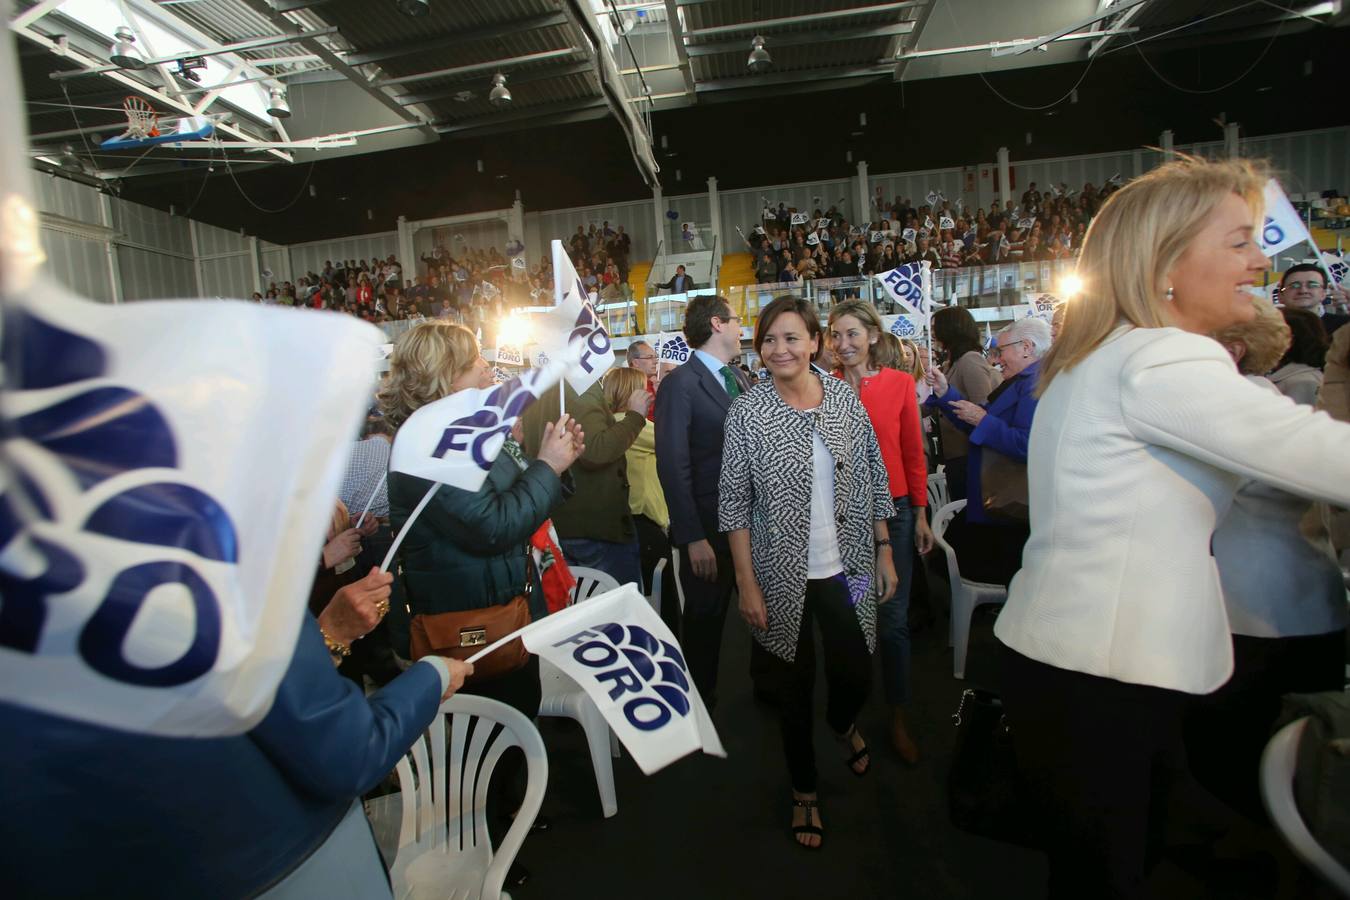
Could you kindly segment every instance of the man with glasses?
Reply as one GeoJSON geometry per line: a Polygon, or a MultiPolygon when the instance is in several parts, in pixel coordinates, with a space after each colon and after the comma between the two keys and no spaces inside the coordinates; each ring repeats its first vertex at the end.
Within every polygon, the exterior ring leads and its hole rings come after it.
{"type": "Polygon", "coordinates": [[[721,469],[725,416],[732,401],[750,387],[743,371],[729,364],[740,352],[740,317],[732,314],[728,301],[721,296],[699,296],[689,300],[683,332],[693,351],[687,361],[663,377],[656,399],[655,435],[658,476],[669,508],[671,543],[680,550],[679,582],[684,598],[681,642],[693,679],[710,711],[715,707],[719,655],[723,626],[735,582],[732,559],[726,536],[718,531],[718,491],[721,469]]]}
{"type": "Polygon", "coordinates": [[[653,402],[649,407],[647,418],[651,421],[655,421],[654,399],[656,391],[656,377],[658,370],[658,358],[652,346],[644,341],[636,341],[628,346],[626,353],[627,365],[642,372],[646,378],[646,387],[648,395],[653,398],[653,402]]]}
{"type": "Polygon", "coordinates": [[[1290,268],[1283,274],[1278,296],[1280,303],[1287,308],[1303,309],[1313,312],[1321,318],[1323,327],[1328,336],[1350,320],[1350,316],[1331,311],[1326,304],[1330,302],[1345,302],[1346,294],[1345,289],[1334,285],[1328,288],[1326,274],[1320,266],[1310,263],[1300,263],[1290,268]]]}

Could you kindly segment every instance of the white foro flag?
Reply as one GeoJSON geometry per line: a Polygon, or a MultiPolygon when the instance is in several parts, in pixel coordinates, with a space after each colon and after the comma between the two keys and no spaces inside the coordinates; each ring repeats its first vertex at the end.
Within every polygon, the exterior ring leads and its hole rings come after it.
{"type": "Polygon", "coordinates": [[[558,382],[568,363],[566,359],[559,359],[490,388],[461,390],[419,408],[398,429],[391,451],[390,470],[476,492],[482,485],[513,426],[525,409],[544,392],[558,382]]]}
{"type": "Polygon", "coordinates": [[[649,775],[696,750],[720,757],[727,756],[704,704],[690,676],[678,642],[633,583],[581,602],[529,625],[477,653],[471,663],[518,636],[529,651],[557,667],[584,689],[643,772],[649,775]]]}
{"type": "Polygon", "coordinates": [[[1266,184],[1264,191],[1265,211],[1260,240],[1264,254],[1269,257],[1301,243],[1312,243],[1311,237],[1303,221],[1276,180],[1272,178],[1266,184]]]}
{"type": "Polygon", "coordinates": [[[579,394],[591,387],[613,365],[615,358],[611,338],[589,300],[587,292],[561,242],[555,239],[552,243],[553,251],[556,306],[537,320],[536,333],[540,345],[551,358],[569,357],[573,361],[565,376],[568,383],[579,394]]]}
{"type": "Polygon", "coordinates": [[[314,574],[306,561],[317,559],[372,382],[381,332],[351,318],[239,303],[167,302],[113,306],[83,301],[50,281],[6,297],[0,480],[0,701],[110,728],[172,737],[211,737],[245,733],[266,715],[293,654],[314,574]],[[282,382],[307,385],[301,392],[276,389],[282,382]],[[22,297],[40,298],[40,306],[13,302],[22,297]]]}
{"type": "Polygon", "coordinates": [[[663,332],[658,335],[655,351],[660,363],[667,363],[682,364],[687,362],[692,352],[682,332],[670,333],[663,332]]]}

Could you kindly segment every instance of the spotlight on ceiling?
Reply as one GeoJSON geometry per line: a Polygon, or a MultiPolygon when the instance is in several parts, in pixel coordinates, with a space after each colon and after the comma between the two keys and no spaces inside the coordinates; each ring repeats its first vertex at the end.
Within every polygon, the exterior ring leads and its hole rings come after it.
{"type": "Polygon", "coordinates": [[[769,53],[765,48],[765,39],[757,34],[752,40],[752,50],[748,56],[747,66],[752,73],[758,73],[766,71],[772,63],[772,59],[769,53]]]}
{"type": "Polygon", "coordinates": [[[115,32],[115,42],[112,47],[109,59],[113,64],[126,69],[140,70],[146,68],[146,62],[144,56],[135,44],[136,38],[134,32],[127,26],[123,25],[118,27],[115,32]]]}
{"type": "Polygon", "coordinates": [[[400,12],[411,17],[419,17],[428,14],[430,9],[430,0],[396,0],[396,5],[400,12]]]}
{"type": "Polygon", "coordinates": [[[506,86],[506,76],[499,72],[493,76],[492,82],[493,86],[490,91],[488,97],[489,101],[495,106],[504,107],[510,104],[512,100],[512,96],[510,91],[506,86]]]}
{"type": "Polygon", "coordinates": [[[66,144],[62,147],[62,151],[58,158],[58,162],[61,168],[67,170],[83,174],[87,174],[87,168],[83,161],[75,154],[73,145],[66,144]]]}
{"type": "Polygon", "coordinates": [[[279,119],[291,117],[292,113],[288,102],[286,89],[278,87],[274,87],[269,90],[269,101],[267,111],[269,115],[279,119]]]}

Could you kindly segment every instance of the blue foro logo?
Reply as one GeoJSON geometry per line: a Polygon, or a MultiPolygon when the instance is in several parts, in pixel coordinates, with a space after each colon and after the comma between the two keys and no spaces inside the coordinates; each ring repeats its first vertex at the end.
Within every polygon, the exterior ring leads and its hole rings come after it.
{"type": "Polygon", "coordinates": [[[120,683],[146,687],[183,685],[209,672],[217,662],[222,636],[221,611],[211,576],[238,563],[237,533],[226,510],[209,494],[172,476],[179,463],[179,449],[168,420],[146,396],[114,384],[80,385],[107,374],[107,352],[96,342],[18,311],[4,315],[4,365],[8,396],[5,408],[29,411],[3,417],[5,455],[12,480],[0,494],[0,648],[39,655],[48,636],[59,646],[67,637],[59,626],[46,633],[58,605],[92,603],[78,630],[73,648],[90,668],[120,683]],[[187,600],[166,615],[164,601],[150,605],[177,639],[136,640],[134,626],[152,596],[167,586],[187,600]],[[32,393],[60,388],[70,391],[62,398],[31,409],[32,393]],[[103,498],[79,516],[63,516],[61,512],[95,495],[103,498]]]}
{"type": "Polygon", "coordinates": [[[611,700],[621,701],[624,716],[633,727],[643,731],[657,731],[677,716],[686,717],[690,711],[688,668],[678,648],[657,638],[642,627],[610,623],[581,631],[553,645],[559,647],[571,645],[573,660],[593,673],[594,679],[606,689],[611,700]]]}
{"type": "Polygon", "coordinates": [[[915,326],[906,316],[900,315],[892,325],[891,332],[898,337],[905,338],[912,337],[918,332],[915,326]]]}
{"type": "Polygon", "coordinates": [[[676,334],[661,343],[660,357],[662,361],[680,363],[686,362],[690,354],[690,348],[682,335],[676,334]]]}

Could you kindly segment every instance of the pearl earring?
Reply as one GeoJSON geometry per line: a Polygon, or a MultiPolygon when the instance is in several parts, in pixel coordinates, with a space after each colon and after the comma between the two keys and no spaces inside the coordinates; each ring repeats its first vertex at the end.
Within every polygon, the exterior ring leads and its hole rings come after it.
{"type": "Polygon", "coordinates": [[[1175,300],[1175,292],[1173,287],[1169,286],[1166,291],[1165,298],[1167,301],[1171,302],[1175,300]]]}

